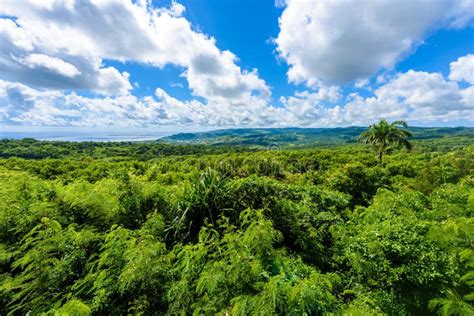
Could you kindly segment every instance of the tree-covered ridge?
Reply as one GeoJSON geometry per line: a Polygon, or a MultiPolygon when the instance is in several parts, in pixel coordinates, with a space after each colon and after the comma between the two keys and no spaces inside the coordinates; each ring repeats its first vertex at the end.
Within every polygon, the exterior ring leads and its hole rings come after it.
{"type": "MultiPolygon", "coordinates": [[[[359,136],[367,128],[363,127],[349,127],[345,128],[249,128],[217,130],[213,131],[194,133],[183,133],[172,135],[159,140],[163,142],[176,143],[222,145],[266,147],[277,144],[282,147],[305,147],[324,146],[324,147],[341,145],[356,142],[359,136]]],[[[409,131],[413,134],[413,139],[417,140],[424,139],[433,139],[445,137],[462,136],[467,136],[474,137],[474,128],[464,127],[457,127],[453,128],[445,127],[409,127],[409,131]]]]}
{"type": "Polygon", "coordinates": [[[122,155],[100,158],[66,155],[61,159],[24,159],[15,157],[0,160],[0,314],[118,315],[125,314],[227,314],[232,315],[267,314],[415,315],[433,313],[460,315],[472,315],[474,254],[472,249],[474,198],[474,147],[469,136],[414,142],[413,152],[395,151],[385,156],[383,166],[369,146],[353,145],[326,149],[266,150],[253,152],[183,153],[144,159],[122,155]]]}
{"type": "Polygon", "coordinates": [[[202,145],[173,145],[155,141],[139,142],[80,142],[58,141],[41,141],[29,138],[25,138],[20,140],[8,139],[0,139],[0,158],[18,157],[27,159],[62,158],[96,158],[119,157],[126,159],[133,159],[144,160],[166,156],[179,155],[204,154],[250,151],[253,149],[233,146],[224,146],[214,147],[202,145]]]}
{"type": "MultiPolygon", "coordinates": [[[[326,148],[357,143],[360,134],[366,129],[361,127],[352,127],[348,128],[328,128],[322,129],[306,128],[286,128],[217,130],[209,132],[198,133],[178,134],[155,141],[131,142],[79,142],[57,141],[41,141],[29,138],[19,140],[5,139],[0,139],[0,158],[18,157],[27,159],[64,158],[108,158],[112,157],[128,160],[132,159],[141,160],[148,160],[161,157],[189,155],[200,155],[273,149],[314,148],[326,148]]],[[[423,140],[422,146],[428,142],[435,141],[435,146],[445,146],[447,150],[453,146],[462,146],[474,144],[474,128],[431,128],[409,127],[414,142],[423,140]]]]}

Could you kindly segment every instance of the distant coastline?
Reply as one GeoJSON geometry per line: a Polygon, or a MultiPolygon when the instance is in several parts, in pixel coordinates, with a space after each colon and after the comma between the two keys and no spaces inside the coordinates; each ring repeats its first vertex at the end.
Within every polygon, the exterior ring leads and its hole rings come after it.
{"type": "Polygon", "coordinates": [[[103,133],[105,134],[86,132],[74,132],[60,133],[60,134],[53,132],[6,132],[0,131],[0,139],[16,139],[33,138],[38,140],[53,141],[72,141],[74,142],[91,141],[101,142],[106,141],[149,141],[172,135],[172,133],[160,133],[160,132],[153,134],[138,134],[116,133],[103,133]]]}
{"type": "MultiPolygon", "coordinates": [[[[198,127],[163,128],[90,128],[66,127],[59,129],[44,127],[34,127],[30,130],[24,129],[6,129],[0,128],[0,139],[18,139],[31,138],[43,141],[100,142],[141,142],[158,141],[168,143],[194,144],[209,145],[254,146],[267,147],[275,143],[283,146],[340,145],[346,143],[353,143],[364,128],[352,126],[352,127],[318,128],[298,128],[294,127],[284,128],[243,128],[221,129],[209,127],[206,131],[198,127]]],[[[413,133],[414,139],[438,138],[448,136],[474,136],[474,128],[470,127],[409,127],[413,133]]]]}

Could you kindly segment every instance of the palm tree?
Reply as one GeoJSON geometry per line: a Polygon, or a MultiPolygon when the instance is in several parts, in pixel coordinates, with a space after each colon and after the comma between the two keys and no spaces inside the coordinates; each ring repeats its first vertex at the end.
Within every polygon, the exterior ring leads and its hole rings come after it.
{"type": "Polygon", "coordinates": [[[382,164],[383,155],[393,148],[404,147],[408,150],[412,149],[412,144],[408,141],[408,137],[413,136],[410,132],[402,128],[407,128],[406,122],[402,121],[395,121],[390,124],[385,119],[381,119],[377,124],[370,125],[368,129],[360,135],[358,141],[368,144],[372,144],[377,152],[380,163],[382,164]]]}

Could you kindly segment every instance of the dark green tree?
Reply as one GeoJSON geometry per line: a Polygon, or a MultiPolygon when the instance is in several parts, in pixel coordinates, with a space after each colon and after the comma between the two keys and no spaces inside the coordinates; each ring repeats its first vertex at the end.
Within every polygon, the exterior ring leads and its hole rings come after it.
{"type": "Polygon", "coordinates": [[[412,148],[412,144],[408,140],[408,138],[413,135],[408,131],[401,128],[407,128],[406,122],[402,121],[395,121],[389,124],[385,119],[381,119],[377,124],[370,125],[369,128],[360,135],[358,141],[368,144],[372,144],[377,152],[380,163],[383,161],[383,155],[392,149],[397,148],[404,147],[409,150],[412,148]]]}

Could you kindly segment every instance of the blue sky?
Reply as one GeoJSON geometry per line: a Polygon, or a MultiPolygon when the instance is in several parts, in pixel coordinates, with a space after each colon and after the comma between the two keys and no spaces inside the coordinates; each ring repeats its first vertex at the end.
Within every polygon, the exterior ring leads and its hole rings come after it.
{"type": "MultiPolygon", "coordinates": [[[[283,9],[276,7],[273,1],[229,0],[212,0],[208,1],[180,1],[186,8],[184,15],[196,29],[215,38],[218,46],[222,50],[230,50],[240,58],[239,65],[246,69],[257,68],[260,74],[273,88],[275,101],[278,102],[278,97],[292,94],[295,89],[295,85],[289,85],[286,78],[287,67],[284,63],[278,62],[275,47],[270,40],[278,35],[278,19],[283,9]]],[[[184,71],[181,67],[168,66],[158,73],[156,68],[136,63],[123,64],[119,62],[106,61],[106,64],[131,73],[131,80],[139,82],[139,87],[134,89],[134,93],[144,96],[149,94],[156,87],[165,87],[175,96],[181,99],[192,99],[190,92],[186,87],[186,80],[178,76],[184,71]],[[183,87],[175,85],[179,82],[183,87]]],[[[155,6],[169,5],[170,1],[152,1],[155,6]]]]}
{"type": "MultiPolygon", "coordinates": [[[[257,68],[260,74],[273,89],[273,101],[278,103],[279,97],[293,94],[300,85],[288,84],[286,74],[288,67],[284,62],[279,61],[272,39],[277,37],[279,31],[278,19],[283,10],[270,1],[232,0],[207,0],[205,1],[180,1],[186,8],[185,17],[199,30],[214,37],[220,49],[226,49],[235,53],[240,59],[239,64],[244,68],[257,68]]],[[[449,63],[461,56],[467,55],[474,52],[474,32],[472,28],[461,29],[439,30],[429,33],[422,44],[397,65],[394,70],[404,72],[410,69],[433,72],[440,72],[447,76],[449,72],[449,63]]],[[[184,70],[180,67],[168,66],[161,70],[138,63],[125,63],[106,61],[106,63],[124,71],[130,72],[132,81],[139,82],[139,87],[133,90],[138,95],[149,95],[153,87],[166,87],[173,95],[182,99],[191,99],[192,97],[186,86],[186,80],[178,76],[184,70]],[[179,82],[183,87],[174,85],[179,82]]],[[[154,1],[155,6],[169,3],[169,1],[154,1]]],[[[348,84],[346,88],[351,91],[352,84],[348,84]]]]}
{"type": "Polygon", "coordinates": [[[474,121],[474,9],[472,0],[407,1],[277,1],[223,0],[181,1],[124,1],[114,2],[4,2],[0,7],[0,76],[0,125],[18,128],[32,126],[102,128],[162,128],[175,131],[226,127],[289,126],[314,127],[366,125],[380,118],[407,120],[409,124],[423,126],[472,126],[474,121]]]}

